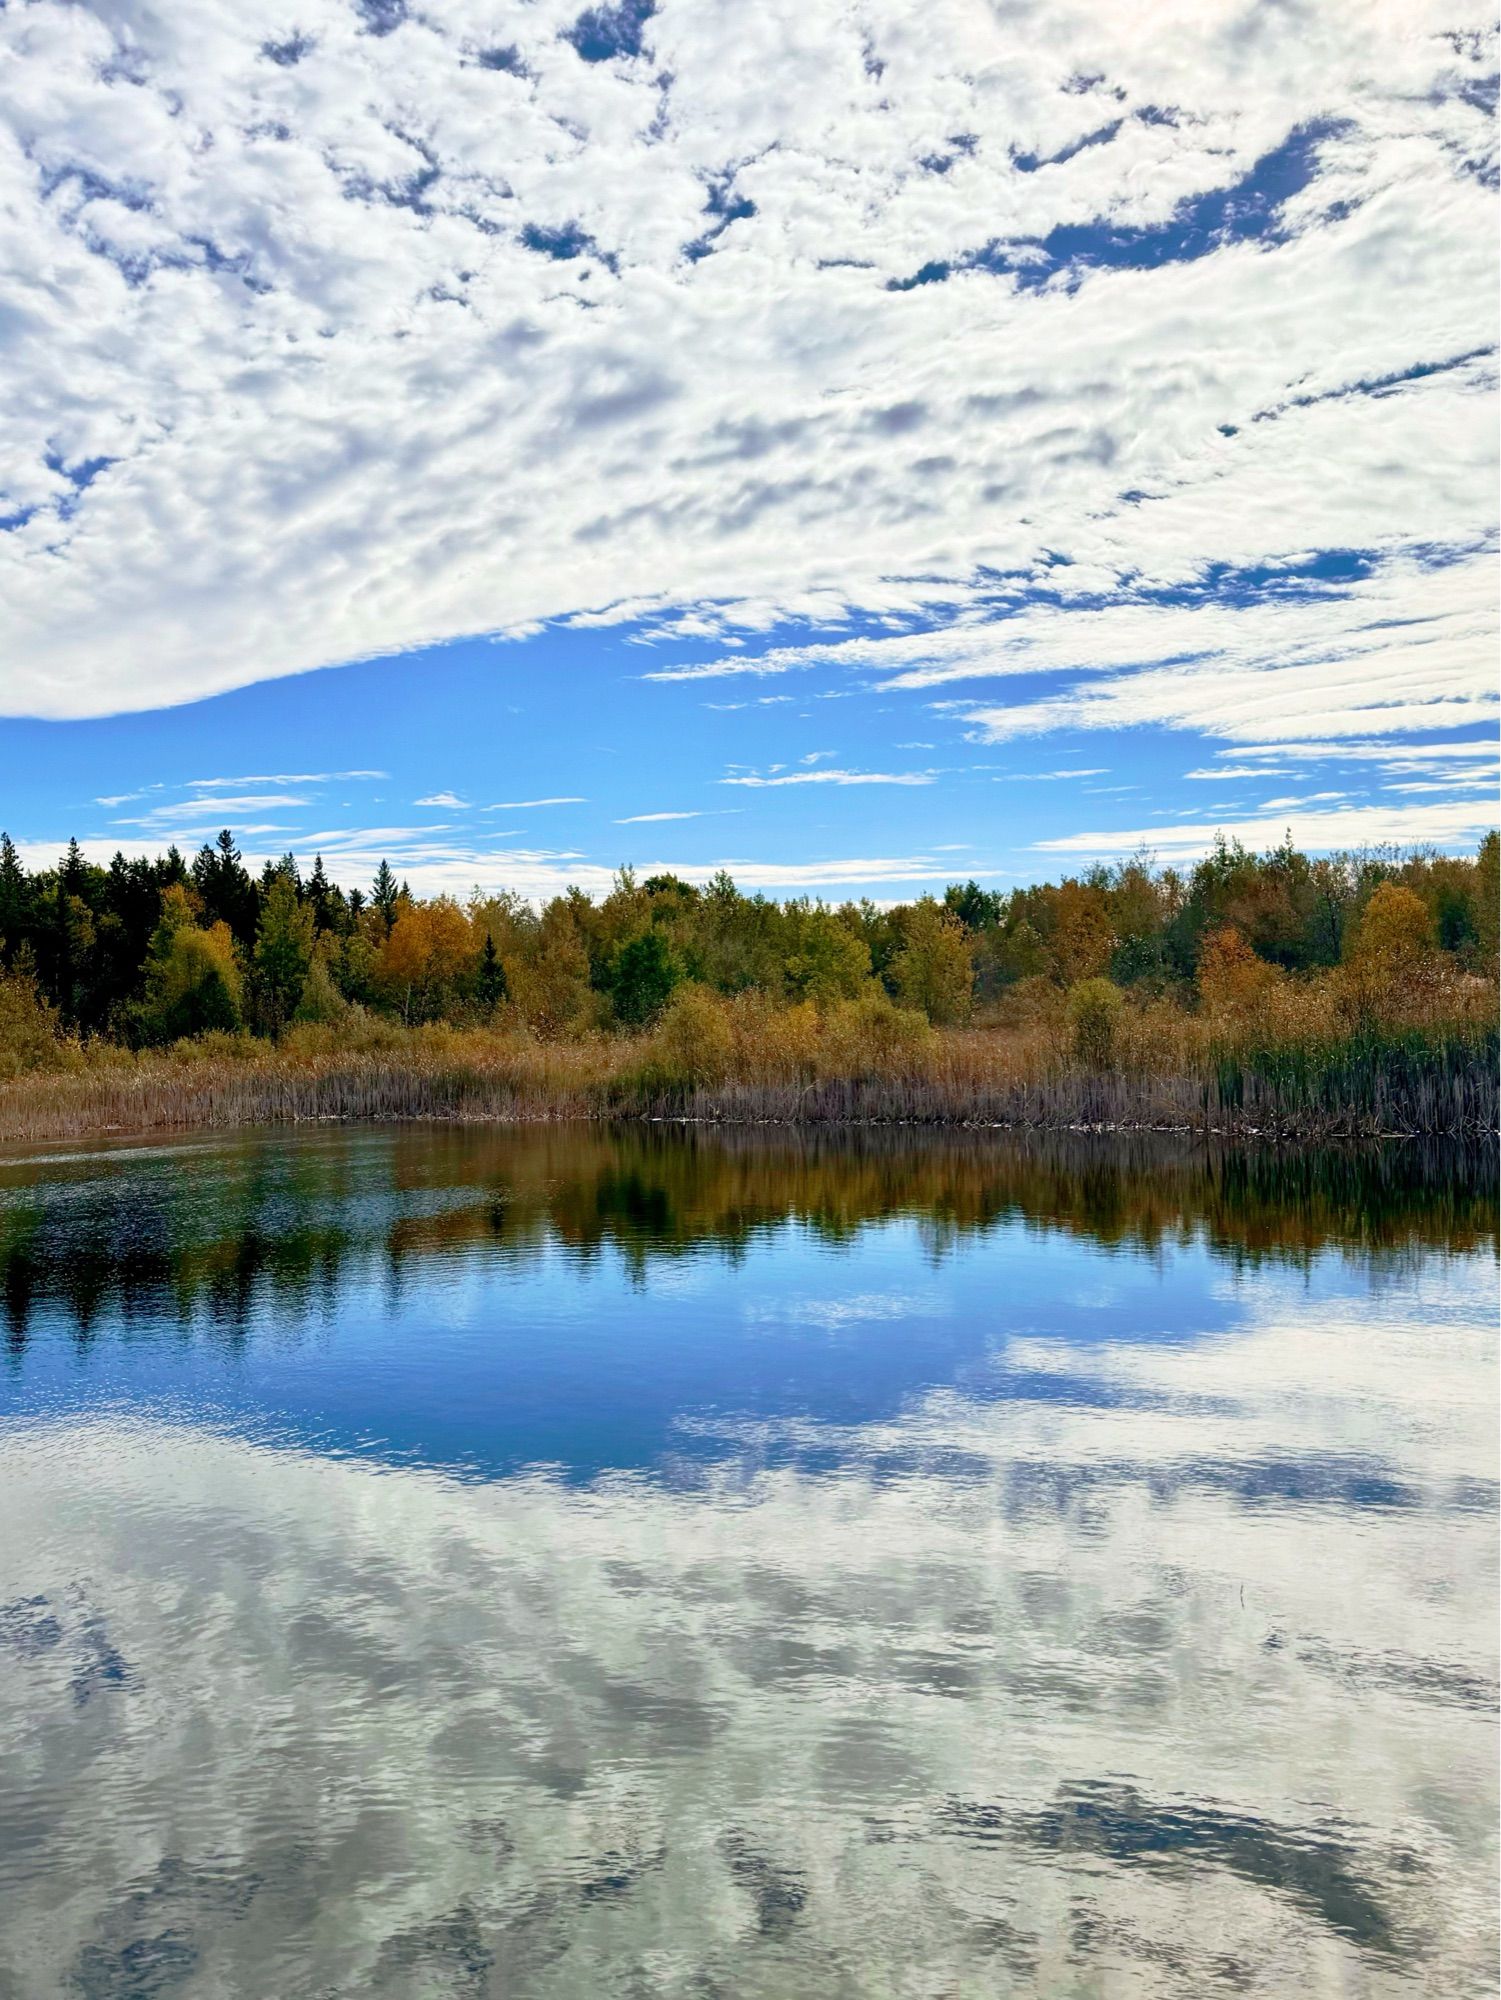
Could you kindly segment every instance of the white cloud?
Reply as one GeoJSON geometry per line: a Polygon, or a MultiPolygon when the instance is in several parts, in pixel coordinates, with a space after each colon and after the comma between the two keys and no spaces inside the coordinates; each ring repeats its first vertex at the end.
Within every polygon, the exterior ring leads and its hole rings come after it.
{"type": "MultiPolygon", "coordinates": [[[[473,888],[492,893],[506,888],[534,900],[544,900],[576,886],[593,896],[608,894],[616,882],[617,862],[596,862],[578,849],[477,847],[445,826],[341,828],[305,832],[278,825],[236,827],[245,862],[253,872],[291,847],[303,859],[321,852],[330,877],[346,888],[368,884],[383,859],[417,894],[466,896],[473,888]],[[257,846],[260,835],[279,835],[275,843],[257,846]]],[[[943,849],[912,855],[816,857],[792,862],[733,855],[698,861],[658,857],[628,857],[640,876],[668,871],[701,886],[726,869],[743,890],[795,894],[886,883],[911,888],[948,881],[952,875],[935,858],[943,849]]],[[[221,820],[195,827],[165,829],[129,843],[131,851],[161,856],[173,842],[214,838],[221,820]]],[[[17,840],[17,851],[28,869],[54,868],[62,843],[17,840]]],[[[106,866],[121,843],[117,837],[80,837],[79,848],[85,859],[106,866]]],[[[966,870],[988,877],[997,871],[981,867],[966,870]]]]}
{"type": "Polygon", "coordinates": [[[840,769],[821,769],[772,776],[758,775],[731,776],[719,780],[721,784],[758,788],[768,788],[814,784],[829,784],[840,786],[892,785],[897,786],[924,786],[933,783],[932,775],[927,773],[898,774],[848,771],[840,769]]]}
{"type": "Polygon", "coordinates": [[[188,781],[192,789],[204,791],[216,788],[236,788],[265,785],[304,785],[351,781],[369,781],[386,779],[389,775],[386,771],[362,769],[315,773],[287,773],[229,777],[196,778],[188,781]]]}
{"type": "Polygon", "coordinates": [[[692,820],[705,816],[701,811],[663,811],[634,815],[617,819],[614,823],[618,825],[629,825],[675,821],[692,820]]]}
{"type": "Polygon", "coordinates": [[[484,812],[515,811],[581,804],[589,802],[584,798],[577,796],[556,796],[516,801],[500,802],[481,808],[484,812]]]}
{"type": "Polygon", "coordinates": [[[1049,782],[1106,775],[1109,767],[1081,767],[1039,772],[1009,772],[995,775],[991,782],[1007,784],[1021,782],[1049,782]]]}
{"type": "MultiPolygon", "coordinates": [[[[1186,780],[1221,782],[1246,779],[1263,780],[1270,776],[1283,775],[1274,765],[1257,766],[1230,765],[1218,768],[1200,768],[1187,771],[1182,775],[1186,780]]],[[[1327,756],[1329,752],[1326,746],[1320,746],[1321,755],[1327,756]]]]}
{"type": "Polygon", "coordinates": [[[232,799],[195,797],[154,806],[142,815],[117,821],[117,825],[147,828],[183,821],[196,821],[207,815],[218,815],[216,824],[223,825],[226,812],[238,815],[301,807],[311,803],[306,797],[292,794],[238,794],[232,799]]]}
{"type": "Polygon", "coordinates": [[[467,803],[451,791],[442,791],[417,799],[414,803],[420,806],[432,806],[456,809],[467,809],[467,803]]]}
{"type": "Polygon", "coordinates": [[[1335,801],[1345,798],[1349,794],[1336,790],[1328,790],[1299,796],[1280,796],[1263,801],[1259,810],[1265,812],[1303,807],[1335,801]]]}
{"type": "Polygon", "coordinates": [[[1150,848],[1164,861],[1192,857],[1209,851],[1220,835],[1256,850],[1279,845],[1290,830],[1295,844],[1306,851],[1325,851],[1389,843],[1466,845],[1475,841],[1497,823],[1495,805],[1478,806],[1472,802],[1453,801],[1425,806],[1375,805],[1196,823],[1183,826],[1078,833],[1034,842],[1035,852],[1109,856],[1150,848]]]}
{"type": "Polygon", "coordinates": [[[1455,606],[1455,571],[1427,570],[1396,593],[1430,627],[1378,636],[1361,589],[1333,595],[1301,667],[1266,649],[1275,613],[1200,620],[1201,673],[1173,666],[1172,607],[1143,594],[1324,549],[1374,550],[1387,563],[1480,546],[1495,519],[1490,349],[1496,341],[1492,129],[1476,88],[1495,67],[1493,17],[1477,0],[1313,0],[1294,15],[1248,12],[1242,0],[986,9],[965,0],[771,0],[753,13],[661,0],[641,60],[585,64],[561,36],[576,0],[390,9],[392,33],[369,33],[345,0],[300,4],[301,60],[270,60],[265,12],[211,0],[106,12],[37,0],[0,11],[0,251],[5,263],[6,420],[0,466],[0,594],[8,613],[1,707],[58,718],[183,701],[266,677],[469,634],[533,632],[541,619],[650,620],[674,648],[803,628],[850,630],[846,666],[891,667],[905,686],[982,672],[1127,666],[1120,687],[999,712],[998,734],[1143,718],[1194,729],[1225,711],[1238,733],[1433,726],[1484,712],[1496,627],[1488,594],[1455,606]],[[1181,204],[1228,192],[1301,130],[1314,172],[1265,240],[1220,240],[1147,269],[1075,268],[1038,287],[973,262],[992,242],[1022,258],[1053,231],[1167,229],[1181,204]],[[967,624],[1001,577],[1060,594],[1054,623],[967,624]],[[500,38],[519,47],[521,70],[486,69],[473,53],[500,38]],[[1136,630],[1094,606],[1137,592],[1136,630]]]}

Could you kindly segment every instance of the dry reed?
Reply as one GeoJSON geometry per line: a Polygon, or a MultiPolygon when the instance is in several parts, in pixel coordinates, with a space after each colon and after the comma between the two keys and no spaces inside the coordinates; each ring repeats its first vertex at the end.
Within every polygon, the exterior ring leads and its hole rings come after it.
{"type": "Polygon", "coordinates": [[[828,1009],[775,1007],[753,995],[729,1002],[695,989],[681,994],[651,1034],[548,1041],[524,1034],[436,1027],[406,1031],[384,1022],[294,1029],[278,1044],[221,1035],[137,1055],[97,1044],[63,1069],[0,1082],[0,1138],[22,1142],[128,1133],[310,1121],[434,1119],[509,1122],[589,1118],[668,1118],[722,1123],[988,1125],[1036,1129],[1183,1130],[1306,1141],[1403,1133],[1478,1135],[1497,1130],[1496,1028],[1472,995],[1459,1013],[1406,1025],[1217,1021],[1166,1006],[1123,1008],[1107,1065],[1081,1061],[1059,1010],[1045,1007],[1001,1025],[941,1030],[874,997],[828,1009]]]}

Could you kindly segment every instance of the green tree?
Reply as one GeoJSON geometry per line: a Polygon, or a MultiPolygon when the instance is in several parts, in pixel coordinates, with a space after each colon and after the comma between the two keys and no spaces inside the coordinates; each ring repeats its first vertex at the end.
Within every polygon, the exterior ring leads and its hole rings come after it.
{"type": "Polygon", "coordinates": [[[254,946],[253,961],[257,1013],[262,1025],[274,1032],[284,1025],[300,1001],[313,957],[314,925],[313,912],[300,902],[295,885],[284,872],[278,872],[264,897],[254,946]]]}
{"type": "Polygon", "coordinates": [[[30,926],[31,904],[31,884],[8,832],[0,835],[0,959],[10,964],[25,940],[30,926]]]}
{"type": "Polygon", "coordinates": [[[339,990],[326,959],[320,950],[314,954],[292,1019],[298,1023],[331,1023],[339,1021],[348,1011],[348,1004],[339,990]]]}
{"type": "Polygon", "coordinates": [[[222,920],[205,930],[195,924],[183,889],[174,886],[162,896],[162,916],[150,942],[142,1023],[146,1040],[168,1042],[214,1030],[234,1031],[242,1025],[242,983],[229,927],[222,920]]]}
{"type": "Polygon", "coordinates": [[[255,886],[245,868],[231,830],[224,828],[213,846],[204,845],[194,860],[190,879],[201,900],[202,911],[209,923],[221,921],[227,924],[235,940],[248,949],[255,936],[258,906],[255,886]]]}
{"type": "Polygon", "coordinates": [[[371,906],[382,916],[387,934],[394,926],[400,892],[395,878],[387,862],[382,859],[377,870],[372,886],[370,898],[371,906]]]}
{"type": "Polygon", "coordinates": [[[821,906],[802,901],[786,905],[783,914],[786,943],[784,970],[787,995],[796,1000],[808,999],[821,1004],[855,997],[871,974],[870,950],[856,931],[835,913],[821,906]]]}
{"type": "Polygon", "coordinates": [[[505,972],[492,935],[487,930],[476,981],[476,996],[481,1007],[488,1013],[508,997],[508,985],[505,972]]]}
{"type": "Polygon", "coordinates": [[[617,1016],[626,1025],[640,1026],[657,1016],[682,978],[682,968],[663,934],[654,928],[627,941],[615,952],[611,965],[609,989],[617,1016]]]}
{"type": "Polygon", "coordinates": [[[967,1018],[971,1004],[973,977],[970,941],[957,915],[940,907],[932,897],[923,897],[905,912],[904,941],[893,962],[892,972],[898,996],[907,1006],[922,1011],[934,1025],[954,1024],[967,1018]]]}
{"type": "Polygon", "coordinates": [[[1498,903],[1501,899],[1501,840],[1496,831],[1490,831],[1480,844],[1475,863],[1475,905],[1476,957],[1479,967],[1494,977],[1497,968],[1498,936],[1498,903]]]}

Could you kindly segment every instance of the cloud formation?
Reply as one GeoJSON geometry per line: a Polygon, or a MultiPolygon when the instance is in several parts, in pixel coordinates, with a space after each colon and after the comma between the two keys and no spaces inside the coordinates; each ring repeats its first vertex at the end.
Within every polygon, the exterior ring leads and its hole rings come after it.
{"type": "Polygon", "coordinates": [[[676,1],[614,8],[307,0],[291,24],[217,0],[111,14],[39,0],[0,11],[0,249],[5,265],[0,594],[8,610],[0,708],[62,718],[186,701],[258,679],[476,633],[521,634],[550,619],[644,623],[659,645],[863,622],[897,686],[1068,666],[1113,677],[1029,702],[985,704],[972,725],[992,738],[1141,719],[1264,737],[1444,726],[1487,713],[1495,624],[1484,549],[1494,526],[1494,20],[1472,0],[1247,9],[1241,0],[1092,9],[1027,0],[1001,11],[956,0],[771,0],[753,16],[676,1]],[[1346,581],[1279,599],[1268,578],[1328,579],[1331,554],[1346,558],[1346,581]]]}

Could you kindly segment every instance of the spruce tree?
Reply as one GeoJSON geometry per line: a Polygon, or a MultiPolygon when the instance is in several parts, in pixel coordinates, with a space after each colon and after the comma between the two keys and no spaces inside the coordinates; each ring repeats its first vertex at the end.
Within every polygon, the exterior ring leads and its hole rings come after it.
{"type": "Polygon", "coordinates": [[[476,990],[481,1006],[488,1012],[508,997],[508,982],[492,936],[487,933],[479,967],[476,990]]]}
{"type": "Polygon", "coordinates": [[[395,878],[386,861],[381,859],[372,888],[370,900],[373,907],[382,915],[388,933],[393,926],[399,893],[395,878]]]}

